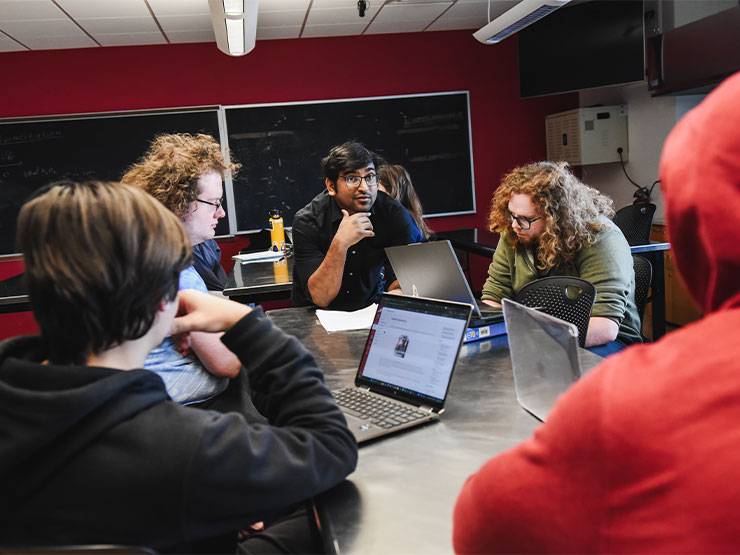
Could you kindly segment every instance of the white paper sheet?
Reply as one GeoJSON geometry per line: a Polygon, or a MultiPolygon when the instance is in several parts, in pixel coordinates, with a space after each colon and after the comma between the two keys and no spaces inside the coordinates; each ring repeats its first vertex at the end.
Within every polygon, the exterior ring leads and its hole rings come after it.
{"type": "Polygon", "coordinates": [[[316,314],[321,324],[327,332],[332,332],[362,329],[369,329],[372,325],[377,309],[377,304],[373,304],[365,308],[354,311],[338,311],[317,309],[316,314]]]}
{"type": "Polygon", "coordinates": [[[267,251],[262,251],[240,254],[232,256],[232,259],[239,261],[242,263],[277,260],[284,258],[285,254],[283,251],[279,251],[265,250],[267,251]]]}

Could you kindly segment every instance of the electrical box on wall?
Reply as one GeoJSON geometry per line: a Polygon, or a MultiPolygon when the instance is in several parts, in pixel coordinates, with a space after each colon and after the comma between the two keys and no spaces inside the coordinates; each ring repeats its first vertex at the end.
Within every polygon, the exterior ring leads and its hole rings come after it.
{"type": "Polygon", "coordinates": [[[566,161],[572,165],[585,165],[620,161],[618,149],[622,148],[622,160],[628,161],[627,104],[595,107],[581,108],[546,116],[547,157],[552,161],[566,161]]]}

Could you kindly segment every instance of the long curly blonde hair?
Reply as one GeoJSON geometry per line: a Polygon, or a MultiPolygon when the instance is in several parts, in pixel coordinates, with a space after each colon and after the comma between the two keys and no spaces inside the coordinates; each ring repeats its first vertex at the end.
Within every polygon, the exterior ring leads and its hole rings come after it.
{"type": "Polygon", "coordinates": [[[517,238],[507,218],[506,211],[512,194],[529,194],[534,205],[538,206],[544,222],[544,231],[538,241],[536,257],[538,269],[545,271],[562,265],[573,259],[579,249],[594,243],[598,231],[606,225],[605,221],[613,217],[613,201],[593,188],[584,184],[570,171],[566,162],[539,162],[517,168],[508,173],[493,194],[492,204],[487,223],[490,231],[500,233],[506,229],[509,244],[516,246],[517,238]]]}
{"type": "Polygon", "coordinates": [[[131,166],[123,176],[121,182],[145,190],[181,218],[187,213],[190,206],[201,192],[197,181],[202,175],[211,171],[218,172],[224,178],[229,170],[234,174],[241,166],[235,163],[227,163],[222,153],[220,145],[212,136],[204,134],[163,134],[155,137],[147,151],[138,162],[131,166]]]}

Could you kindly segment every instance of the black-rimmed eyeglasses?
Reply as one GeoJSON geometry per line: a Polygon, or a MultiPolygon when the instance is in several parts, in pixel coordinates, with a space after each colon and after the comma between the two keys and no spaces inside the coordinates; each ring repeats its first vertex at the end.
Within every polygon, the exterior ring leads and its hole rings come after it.
{"type": "Polygon", "coordinates": [[[505,210],[506,217],[511,224],[516,221],[519,226],[524,230],[530,230],[531,224],[541,219],[542,217],[533,218],[529,218],[521,216],[516,216],[511,213],[507,210],[505,210]]]}
{"type": "Polygon", "coordinates": [[[196,198],[195,201],[211,206],[215,207],[216,211],[217,210],[222,207],[224,199],[222,198],[214,202],[208,201],[202,199],[196,198]]]}
{"type": "Polygon", "coordinates": [[[343,179],[347,187],[353,189],[359,187],[359,186],[363,179],[368,188],[372,188],[377,187],[379,181],[378,178],[378,174],[372,173],[364,176],[356,175],[340,175],[339,178],[343,179]]]}

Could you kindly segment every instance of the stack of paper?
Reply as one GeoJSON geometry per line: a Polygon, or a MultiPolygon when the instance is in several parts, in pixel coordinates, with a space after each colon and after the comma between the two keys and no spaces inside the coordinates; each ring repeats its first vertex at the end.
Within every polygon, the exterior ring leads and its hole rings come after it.
{"type": "Polygon", "coordinates": [[[242,263],[270,261],[278,260],[284,257],[285,253],[282,251],[276,251],[268,250],[266,251],[262,251],[240,254],[232,256],[232,259],[239,261],[242,263]]]}
{"type": "Polygon", "coordinates": [[[341,311],[317,309],[316,314],[321,324],[327,332],[343,331],[361,329],[370,329],[372,325],[377,309],[377,304],[373,304],[365,308],[354,311],[341,311]]]}

